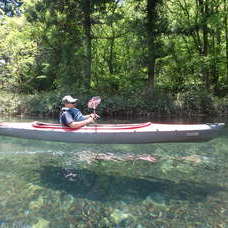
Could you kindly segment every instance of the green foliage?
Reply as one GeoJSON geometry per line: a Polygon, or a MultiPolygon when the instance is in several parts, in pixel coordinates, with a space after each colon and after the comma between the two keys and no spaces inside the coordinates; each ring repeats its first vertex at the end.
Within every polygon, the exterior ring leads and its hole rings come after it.
{"type": "Polygon", "coordinates": [[[40,64],[36,67],[36,73],[39,77],[33,83],[33,87],[38,90],[45,90],[65,87],[70,89],[79,87],[83,79],[82,74],[84,57],[83,59],[82,38],[82,30],[78,23],[80,23],[79,17],[80,13],[78,10],[78,4],[74,1],[69,1],[65,4],[61,4],[61,2],[44,1],[35,2],[35,9],[33,4],[28,7],[26,11],[27,20],[31,22],[34,27],[33,33],[38,44],[39,48],[39,56],[38,60],[40,64]]]}
{"type": "MultiPolygon", "coordinates": [[[[171,3],[167,3],[167,5],[171,10],[169,11],[170,33],[169,37],[171,37],[173,49],[170,55],[174,61],[173,67],[170,63],[164,65],[170,67],[173,73],[177,75],[178,80],[181,85],[190,84],[194,83],[197,87],[203,85],[208,92],[213,90],[213,94],[220,95],[225,94],[220,89],[226,80],[228,71],[223,68],[227,66],[227,54],[223,51],[227,48],[222,48],[223,44],[225,44],[226,40],[224,33],[226,33],[225,27],[228,27],[225,23],[225,6],[226,2],[216,1],[208,3],[207,1],[189,1],[187,2],[182,0],[171,3]]],[[[174,77],[173,83],[177,84],[174,77]]]]}
{"type": "Polygon", "coordinates": [[[141,113],[173,113],[179,110],[186,111],[210,113],[219,110],[223,113],[228,109],[224,105],[227,95],[228,69],[226,17],[225,2],[216,1],[207,6],[205,1],[201,2],[204,12],[195,1],[156,1],[154,7],[148,5],[151,1],[126,0],[122,2],[102,0],[90,1],[72,1],[26,0],[22,6],[24,16],[8,18],[3,16],[0,20],[0,86],[2,90],[15,94],[19,97],[28,94],[19,106],[15,105],[15,110],[36,113],[56,113],[62,96],[77,91],[76,96],[80,95],[82,108],[86,110],[84,105],[90,96],[96,94],[104,97],[105,102],[101,104],[100,111],[108,115],[116,114],[125,112],[130,114],[141,113]]]}
{"type": "Polygon", "coordinates": [[[23,2],[15,0],[6,0],[8,1],[1,0],[0,3],[0,13],[2,13],[10,17],[17,15],[15,16],[17,16],[21,15],[21,11],[20,8],[23,3],[23,2]]]}
{"type": "Polygon", "coordinates": [[[152,115],[156,113],[165,114],[175,113],[175,106],[173,98],[163,92],[158,91],[150,94],[146,94],[142,95],[141,91],[136,91],[132,93],[126,93],[113,95],[108,96],[107,94],[102,95],[102,103],[99,105],[98,110],[102,115],[109,116],[114,116],[112,115],[120,116],[122,115],[135,116],[152,115]]]}
{"type": "Polygon", "coordinates": [[[214,97],[206,91],[202,90],[200,91],[191,91],[185,92],[181,94],[178,94],[177,102],[179,103],[181,108],[183,112],[189,113],[193,112],[198,113],[202,113],[206,114],[215,112],[214,105],[214,97]]]}
{"type": "MultiPolygon", "coordinates": [[[[102,101],[100,105],[98,106],[97,111],[101,116],[103,118],[107,116],[126,116],[130,117],[151,116],[157,114],[185,114],[189,115],[196,114],[228,114],[228,97],[221,98],[215,97],[205,92],[189,92],[178,94],[177,98],[170,96],[162,91],[158,92],[145,95],[141,95],[137,93],[133,94],[121,94],[110,96],[106,94],[95,94],[96,95],[101,95],[102,101]]],[[[55,116],[57,117],[62,106],[61,101],[62,97],[69,94],[65,91],[54,91],[50,92],[37,93],[32,95],[18,95],[1,92],[0,97],[1,106],[0,113],[4,115],[12,114],[13,115],[17,114],[30,115],[55,116]]],[[[80,90],[70,93],[73,96],[79,98],[78,108],[84,113],[93,112],[87,108],[87,102],[94,94],[85,94],[83,90],[80,90]]]]}
{"type": "Polygon", "coordinates": [[[217,113],[221,114],[225,114],[225,116],[228,112],[228,96],[221,98],[215,97],[214,102],[214,107],[217,113]]]}
{"type": "Polygon", "coordinates": [[[29,89],[29,83],[35,76],[33,73],[33,68],[36,64],[35,59],[37,52],[37,47],[35,41],[31,40],[30,27],[27,23],[24,17],[16,18],[9,18],[3,17],[1,20],[2,24],[1,26],[2,32],[0,38],[0,56],[5,63],[1,65],[0,74],[0,78],[1,84],[3,88],[7,88],[7,90],[20,92],[29,89]]]}

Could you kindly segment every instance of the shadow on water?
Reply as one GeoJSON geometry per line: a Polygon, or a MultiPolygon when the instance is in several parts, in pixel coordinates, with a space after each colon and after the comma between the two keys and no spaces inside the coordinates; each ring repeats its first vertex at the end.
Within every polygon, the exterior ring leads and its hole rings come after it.
{"type": "Polygon", "coordinates": [[[153,195],[159,195],[163,197],[163,201],[167,201],[171,199],[176,200],[186,200],[192,202],[206,201],[207,196],[215,194],[220,191],[227,191],[228,189],[210,184],[206,183],[182,182],[178,183],[166,179],[152,178],[149,179],[135,178],[114,175],[96,174],[95,172],[85,169],[67,169],[60,167],[48,166],[44,166],[42,170],[39,170],[41,184],[51,189],[63,191],[76,197],[99,201],[121,200],[126,201],[130,200],[131,201],[142,200],[149,196],[153,199],[153,195]]]}

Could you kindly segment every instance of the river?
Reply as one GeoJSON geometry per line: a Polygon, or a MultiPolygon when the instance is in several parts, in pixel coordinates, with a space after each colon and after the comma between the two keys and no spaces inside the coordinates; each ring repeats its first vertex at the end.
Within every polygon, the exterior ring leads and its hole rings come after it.
{"type": "MultiPolygon", "coordinates": [[[[93,145],[62,143],[20,139],[0,136],[0,228],[6,227],[29,228],[54,228],[121,227],[149,228],[153,227],[174,228],[194,227],[201,228],[227,227],[228,209],[228,128],[226,127],[219,137],[209,142],[199,143],[187,143],[132,145],[93,145]]],[[[26,121],[22,119],[11,119],[11,121],[26,121]]],[[[8,120],[6,117],[0,120],[8,120]]],[[[227,118],[223,121],[228,122],[227,118]]]]}

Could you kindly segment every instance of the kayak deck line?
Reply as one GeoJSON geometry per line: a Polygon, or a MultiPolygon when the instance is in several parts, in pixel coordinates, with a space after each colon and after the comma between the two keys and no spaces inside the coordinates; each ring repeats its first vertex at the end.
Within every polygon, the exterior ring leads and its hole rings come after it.
{"type": "Polygon", "coordinates": [[[55,129],[67,130],[69,131],[86,130],[114,130],[112,131],[119,130],[132,130],[140,128],[144,128],[149,126],[153,123],[149,122],[140,124],[98,124],[92,125],[76,128],[72,128],[64,126],[63,126],[60,124],[53,124],[45,123],[35,122],[31,125],[35,128],[55,129]]]}

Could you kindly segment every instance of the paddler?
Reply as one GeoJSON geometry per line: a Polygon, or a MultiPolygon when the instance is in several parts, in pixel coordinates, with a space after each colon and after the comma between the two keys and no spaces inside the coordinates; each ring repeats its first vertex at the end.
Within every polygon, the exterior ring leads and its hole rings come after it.
{"type": "Polygon", "coordinates": [[[68,95],[63,97],[62,102],[64,106],[61,110],[59,120],[62,125],[67,126],[73,128],[79,128],[94,122],[100,116],[96,115],[98,114],[92,113],[88,115],[83,115],[80,110],[76,108],[76,106],[78,99],[71,97],[73,96],[68,95]]]}

